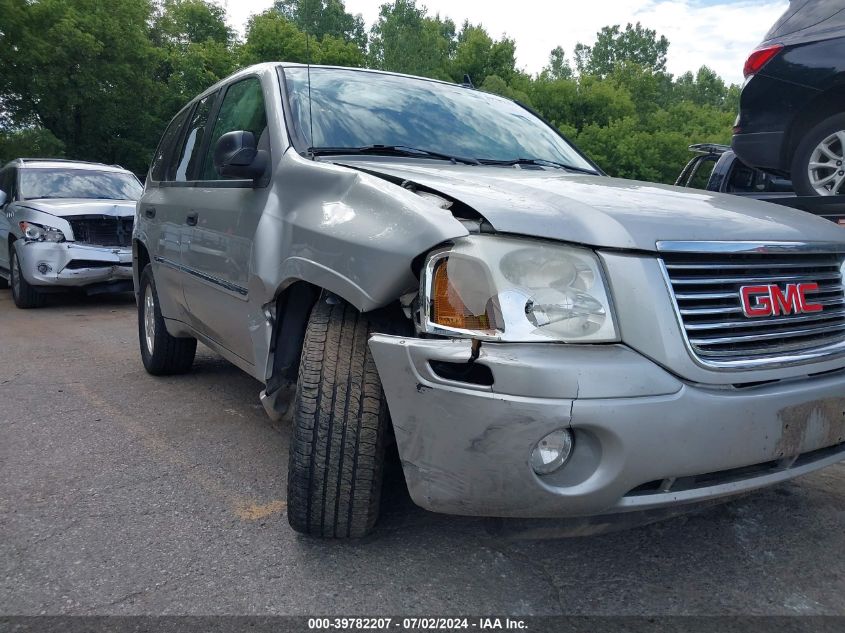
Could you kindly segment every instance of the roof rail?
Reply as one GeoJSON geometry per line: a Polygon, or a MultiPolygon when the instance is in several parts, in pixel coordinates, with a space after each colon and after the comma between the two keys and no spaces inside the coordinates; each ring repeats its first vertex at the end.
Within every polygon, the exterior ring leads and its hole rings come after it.
{"type": "Polygon", "coordinates": [[[126,170],[123,166],[115,164],[110,165],[105,163],[89,161],[60,158],[28,158],[22,157],[14,159],[9,162],[18,162],[22,164],[29,163],[36,163],[51,162],[60,163],[93,165],[107,167],[111,167],[126,170]]]}
{"type": "MultiPolygon", "coordinates": [[[[47,158],[43,157],[37,158],[29,158],[21,157],[21,158],[14,159],[20,162],[84,162],[88,161],[80,161],[71,159],[59,158],[47,158]]],[[[96,162],[91,164],[97,164],[96,162]]]]}

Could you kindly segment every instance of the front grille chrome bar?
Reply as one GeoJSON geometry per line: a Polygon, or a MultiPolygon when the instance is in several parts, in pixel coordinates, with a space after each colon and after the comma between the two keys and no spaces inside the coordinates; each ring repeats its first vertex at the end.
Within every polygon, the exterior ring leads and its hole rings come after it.
{"type": "Polygon", "coordinates": [[[744,242],[659,242],[660,263],[688,349],[695,360],[704,367],[736,370],[769,368],[810,362],[845,355],[845,286],[843,282],[845,243],[792,243],[767,244],[744,242]],[[819,312],[802,312],[793,305],[773,310],[770,316],[753,318],[745,315],[740,290],[747,286],[775,286],[785,292],[789,284],[816,284],[818,289],[807,291],[806,299],[823,307],[819,312]]]}

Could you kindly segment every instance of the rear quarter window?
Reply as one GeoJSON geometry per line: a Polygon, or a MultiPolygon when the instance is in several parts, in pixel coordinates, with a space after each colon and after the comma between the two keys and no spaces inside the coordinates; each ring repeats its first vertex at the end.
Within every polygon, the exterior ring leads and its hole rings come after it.
{"type": "Polygon", "coordinates": [[[799,31],[808,30],[808,35],[817,30],[825,29],[835,24],[827,24],[831,22],[845,26],[845,9],[841,0],[792,0],[788,9],[775,24],[766,36],[765,41],[787,36],[799,31]]]}

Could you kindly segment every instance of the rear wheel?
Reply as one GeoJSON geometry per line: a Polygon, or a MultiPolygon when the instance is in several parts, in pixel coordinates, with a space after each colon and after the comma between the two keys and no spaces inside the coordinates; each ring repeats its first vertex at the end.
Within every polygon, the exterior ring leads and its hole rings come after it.
{"type": "Polygon", "coordinates": [[[309,319],[302,353],[294,408],[288,479],[288,515],[291,526],[298,532],[328,538],[363,537],[374,527],[379,513],[385,450],[385,434],[390,420],[380,380],[367,342],[375,324],[368,315],[362,314],[345,302],[324,296],[316,304],[309,319]]]}
{"type": "Polygon", "coordinates": [[[792,162],[791,173],[794,189],[799,195],[820,196],[845,195],[845,114],[838,114],[825,120],[809,131],[796,150],[792,162]]]}
{"type": "Polygon", "coordinates": [[[12,295],[13,300],[16,306],[21,309],[26,309],[37,308],[43,306],[45,302],[45,296],[37,291],[37,289],[27,282],[20,269],[20,263],[17,251],[17,242],[13,242],[10,247],[10,276],[12,295]]]}
{"type": "Polygon", "coordinates": [[[140,347],[143,364],[148,373],[155,375],[180,374],[190,370],[195,356],[197,341],[193,338],[179,338],[171,336],[167,331],[160,309],[151,265],[147,265],[142,272],[140,279],[140,300],[138,304],[138,326],[140,347]]]}

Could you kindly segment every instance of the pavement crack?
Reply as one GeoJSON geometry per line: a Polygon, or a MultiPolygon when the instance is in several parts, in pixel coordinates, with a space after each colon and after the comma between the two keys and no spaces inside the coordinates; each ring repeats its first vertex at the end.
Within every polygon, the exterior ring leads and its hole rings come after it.
{"type": "Polygon", "coordinates": [[[565,613],[563,595],[563,588],[559,586],[554,577],[542,563],[516,551],[512,551],[488,541],[482,546],[499,554],[509,561],[519,563],[527,567],[551,588],[556,600],[558,611],[557,615],[561,615],[565,613]]]}

